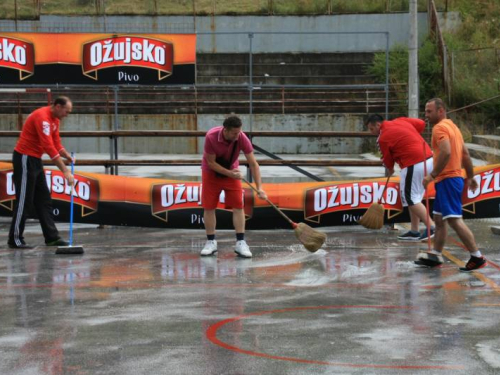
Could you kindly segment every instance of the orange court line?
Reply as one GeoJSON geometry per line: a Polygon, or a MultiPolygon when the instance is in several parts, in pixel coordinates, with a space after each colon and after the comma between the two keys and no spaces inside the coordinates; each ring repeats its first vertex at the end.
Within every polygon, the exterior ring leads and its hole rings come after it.
{"type": "Polygon", "coordinates": [[[394,365],[372,364],[362,364],[339,362],[333,362],[272,355],[266,353],[247,350],[227,343],[221,340],[217,336],[218,330],[225,325],[240,321],[250,317],[287,312],[295,312],[309,310],[336,309],[379,309],[383,310],[398,309],[412,309],[412,306],[376,305],[337,305],[333,306],[316,306],[289,308],[265,311],[260,311],[238,316],[220,321],[207,328],[206,337],[214,344],[223,348],[237,353],[242,354],[270,359],[294,362],[298,363],[322,365],[339,367],[360,368],[378,368],[408,370],[422,369],[445,370],[453,369],[458,370],[465,368],[461,365],[426,365],[394,365]]]}

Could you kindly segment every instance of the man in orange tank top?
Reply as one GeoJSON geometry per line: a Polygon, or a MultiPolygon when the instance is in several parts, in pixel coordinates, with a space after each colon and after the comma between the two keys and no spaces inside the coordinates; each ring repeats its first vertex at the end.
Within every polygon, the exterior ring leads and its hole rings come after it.
{"type": "Polygon", "coordinates": [[[432,147],[434,154],[434,171],[424,178],[423,184],[426,188],[431,181],[435,182],[436,195],[434,202],[433,211],[436,228],[434,242],[434,249],[429,252],[421,253],[417,256],[416,264],[433,267],[441,265],[443,261],[442,253],[447,236],[447,228],[446,223],[454,230],[470,253],[470,258],[464,267],[460,267],[460,271],[469,272],[483,267],[488,263],[478,248],[473,234],[462,219],[462,194],[464,187],[475,191],[478,187],[477,181],[473,177],[473,164],[459,128],[451,120],[446,118],[446,110],[444,102],[437,97],[427,102],[425,108],[425,116],[433,127],[432,134],[432,147]],[[466,170],[466,177],[464,182],[462,167],[466,170]]]}

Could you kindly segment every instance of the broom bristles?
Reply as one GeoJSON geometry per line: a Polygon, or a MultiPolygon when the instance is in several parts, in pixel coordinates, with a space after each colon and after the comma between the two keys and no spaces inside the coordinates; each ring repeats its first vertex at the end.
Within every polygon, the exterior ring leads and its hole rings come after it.
{"type": "Polygon", "coordinates": [[[315,230],[306,224],[304,223],[298,223],[294,229],[297,238],[303,245],[308,251],[313,252],[317,251],[323,245],[326,240],[326,234],[322,232],[315,230]]]}
{"type": "Polygon", "coordinates": [[[384,219],[384,212],[385,210],[383,205],[379,203],[373,203],[368,209],[358,222],[358,223],[366,228],[371,229],[380,229],[383,227],[384,219]]]}

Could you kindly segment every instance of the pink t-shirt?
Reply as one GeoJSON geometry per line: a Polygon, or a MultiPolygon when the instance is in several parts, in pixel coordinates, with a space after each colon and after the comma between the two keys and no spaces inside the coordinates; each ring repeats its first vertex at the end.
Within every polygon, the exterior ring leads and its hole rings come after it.
{"type": "MultiPolygon", "coordinates": [[[[206,171],[211,171],[211,170],[206,159],[206,154],[214,155],[215,153],[217,159],[221,157],[228,161],[233,151],[233,142],[226,141],[223,136],[223,126],[219,126],[209,130],[205,137],[204,151],[201,168],[206,171]]],[[[236,169],[239,165],[238,156],[242,150],[245,155],[253,152],[253,147],[248,137],[241,131],[238,138],[236,141],[236,147],[230,169],[236,169]]]]}

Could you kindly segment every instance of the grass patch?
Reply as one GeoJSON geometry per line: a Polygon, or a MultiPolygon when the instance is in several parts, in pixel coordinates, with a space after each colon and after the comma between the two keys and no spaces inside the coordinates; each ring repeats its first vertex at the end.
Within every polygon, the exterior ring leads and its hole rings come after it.
{"type": "MultiPolygon", "coordinates": [[[[17,19],[31,19],[39,16],[35,3],[40,2],[40,14],[49,15],[98,15],[102,14],[113,15],[209,15],[213,14],[220,15],[319,15],[330,14],[365,13],[408,12],[410,0],[279,0],[143,0],[139,1],[135,0],[17,0],[17,19]]],[[[3,0],[0,10],[0,19],[15,19],[14,5],[16,0],[3,0]]],[[[418,10],[423,13],[427,8],[427,0],[418,0],[418,10]]],[[[436,0],[437,6],[442,8],[447,0],[436,0]]]]}

